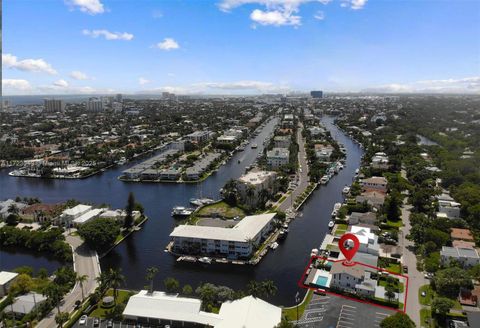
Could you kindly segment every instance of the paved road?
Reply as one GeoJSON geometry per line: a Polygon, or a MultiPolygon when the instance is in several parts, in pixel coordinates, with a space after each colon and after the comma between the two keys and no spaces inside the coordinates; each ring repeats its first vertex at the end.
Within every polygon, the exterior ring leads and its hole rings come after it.
{"type": "Polygon", "coordinates": [[[358,302],[333,295],[321,296],[314,294],[304,313],[298,323],[299,328],[374,328],[379,327],[380,322],[386,317],[395,313],[395,311],[378,307],[373,305],[358,302]]]}
{"type": "MultiPolygon", "coordinates": [[[[97,253],[89,248],[79,236],[69,236],[65,237],[67,242],[71,245],[74,251],[74,263],[75,271],[80,275],[88,275],[88,280],[83,283],[83,290],[85,297],[89,294],[94,291],[97,286],[96,277],[100,276],[100,265],[98,261],[97,253]]],[[[60,308],[61,312],[73,312],[76,300],[82,300],[82,291],[79,283],[77,283],[71,291],[65,296],[60,308]]],[[[51,312],[35,327],[40,328],[50,328],[56,326],[55,319],[55,315],[57,314],[57,310],[55,309],[51,312]]]]}
{"type": "Polygon", "coordinates": [[[428,280],[424,278],[424,273],[417,270],[416,263],[416,256],[413,250],[414,243],[406,238],[410,231],[411,227],[409,219],[411,205],[403,204],[402,211],[402,220],[404,225],[401,230],[400,244],[402,248],[403,256],[403,264],[408,266],[408,277],[409,279],[408,290],[406,312],[415,323],[417,327],[420,327],[420,310],[422,307],[419,302],[418,293],[419,289],[422,285],[429,284],[428,280]]]}
{"type": "Polygon", "coordinates": [[[297,143],[299,144],[298,161],[299,165],[298,174],[298,185],[291,193],[282,203],[278,208],[280,211],[286,212],[288,208],[292,206],[296,198],[305,191],[309,184],[309,178],[308,173],[309,171],[305,147],[305,141],[302,136],[303,125],[301,123],[300,126],[297,130],[297,143]]]}

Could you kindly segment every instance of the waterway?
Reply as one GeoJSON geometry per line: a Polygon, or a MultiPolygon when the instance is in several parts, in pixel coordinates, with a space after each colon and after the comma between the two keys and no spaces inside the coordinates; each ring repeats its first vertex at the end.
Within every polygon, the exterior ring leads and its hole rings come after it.
{"type": "MultiPolygon", "coordinates": [[[[84,180],[51,180],[9,177],[7,169],[0,171],[0,199],[18,196],[39,197],[43,202],[50,203],[62,202],[72,198],[85,202],[110,204],[114,208],[124,208],[129,192],[133,192],[137,200],[142,203],[149,219],[142,230],[133,234],[101,260],[102,271],[112,267],[121,268],[126,278],[126,288],[140,289],[147,284],[144,278],[147,267],[155,266],[159,268],[155,283],[156,288],[163,289],[163,280],[167,277],[174,277],[180,281],[181,285],[189,284],[196,288],[201,282],[209,282],[237,289],[244,289],[250,280],[272,279],[278,288],[278,293],[268,301],[286,306],[294,304],[294,296],[299,289],[297,283],[308,261],[311,249],[318,247],[328,230],[328,224],[334,203],[344,200],[341,191],[346,184],[351,184],[355,170],[360,165],[362,150],[334,125],[332,117],[325,116],[321,120],[335,139],[347,148],[346,167],[327,184],[316,190],[302,208],[302,215],[291,223],[289,235],[279,248],[269,252],[257,266],[247,266],[218,264],[204,265],[196,263],[176,262],[174,257],[163,251],[169,240],[169,234],[178,222],[170,216],[171,208],[177,205],[188,205],[189,199],[200,196],[218,198],[219,190],[228,180],[237,178],[244,173],[245,167],[254,163],[258,153],[263,151],[263,141],[273,130],[276,121],[270,121],[258,136],[250,142],[258,144],[258,149],[252,149],[248,145],[245,151],[236,154],[214,174],[200,184],[125,183],[117,179],[123,170],[135,164],[130,163],[122,167],[115,168],[84,180]]],[[[41,267],[39,258],[24,253],[18,257],[0,250],[0,268],[6,267],[7,259],[10,267],[22,265],[29,265],[37,268],[41,267]]]]}

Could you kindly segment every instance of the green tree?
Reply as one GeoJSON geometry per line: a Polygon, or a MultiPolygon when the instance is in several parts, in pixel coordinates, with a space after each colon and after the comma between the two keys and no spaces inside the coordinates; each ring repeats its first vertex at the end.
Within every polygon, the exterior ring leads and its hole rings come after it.
{"type": "Polygon", "coordinates": [[[470,276],[468,272],[460,268],[456,267],[449,268],[437,271],[433,280],[432,281],[432,285],[439,295],[448,297],[453,298],[457,297],[459,292],[460,288],[473,289],[473,285],[470,276]]]}
{"type": "Polygon", "coordinates": [[[277,293],[278,289],[277,288],[272,280],[266,280],[261,283],[261,284],[265,294],[264,296],[268,297],[269,296],[273,296],[277,293]]]}
{"type": "Polygon", "coordinates": [[[402,312],[398,312],[393,315],[387,317],[380,323],[380,327],[383,328],[415,328],[415,324],[410,318],[408,315],[402,312]]]}
{"type": "Polygon", "coordinates": [[[69,313],[67,312],[61,312],[57,314],[56,314],[55,318],[55,322],[59,325],[60,328],[62,328],[64,323],[66,323],[69,319],[69,313]]]}
{"type": "Polygon", "coordinates": [[[110,285],[113,289],[114,293],[114,297],[115,301],[118,295],[118,290],[121,285],[125,283],[125,278],[121,273],[121,269],[116,269],[110,268],[108,272],[108,279],[110,283],[110,285]]]}
{"type": "Polygon", "coordinates": [[[16,294],[24,294],[32,290],[34,286],[34,282],[33,279],[27,274],[23,273],[18,275],[11,287],[12,291],[16,294]]]}
{"type": "Polygon", "coordinates": [[[193,292],[193,287],[192,289],[191,285],[188,284],[183,287],[182,292],[185,295],[191,295],[193,292]]]}
{"type": "Polygon", "coordinates": [[[255,297],[259,297],[263,295],[264,292],[263,287],[261,284],[254,280],[251,280],[247,285],[247,293],[255,297]]]}
{"type": "Polygon", "coordinates": [[[159,270],[155,267],[149,267],[151,268],[147,268],[146,280],[149,282],[149,293],[152,294],[154,289],[153,285],[154,283],[154,279],[159,270]]]}
{"type": "Polygon", "coordinates": [[[432,312],[437,314],[442,317],[445,317],[446,315],[454,305],[454,301],[448,298],[444,297],[435,297],[432,302],[432,312]]]}
{"type": "Polygon", "coordinates": [[[294,323],[290,322],[287,318],[283,317],[281,321],[278,325],[275,326],[275,328],[294,328],[297,326],[294,323]]]}
{"type": "Polygon", "coordinates": [[[84,294],[84,290],[83,285],[88,279],[88,275],[81,275],[77,273],[76,276],[76,283],[77,281],[80,285],[81,290],[82,294],[82,301],[83,301],[85,297],[84,294]]]}
{"type": "Polygon", "coordinates": [[[391,303],[395,298],[395,291],[396,289],[391,285],[387,285],[385,288],[385,296],[391,303]]]}
{"type": "Polygon", "coordinates": [[[133,193],[131,191],[128,196],[127,205],[125,209],[126,211],[126,215],[124,223],[124,227],[127,228],[127,229],[132,227],[134,222],[133,216],[133,212],[135,207],[135,198],[133,193]]]}
{"type": "Polygon", "coordinates": [[[170,277],[169,277],[164,280],[164,285],[167,292],[170,293],[176,292],[179,288],[180,286],[179,281],[174,278],[170,277]]]}
{"type": "Polygon", "coordinates": [[[89,221],[82,225],[78,230],[78,232],[88,245],[92,248],[100,251],[105,250],[112,246],[120,232],[120,228],[118,224],[114,221],[110,219],[106,218],[98,218],[89,221]]]}
{"type": "Polygon", "coordinates": [[[61,301],[63,297],[63,293],[61,288],[56,283],[52,282],[51,282],[44,288],[42,292],[43,296],[45,296],[52,306],[57,307],[57,312],[60,313],[60,308],[59,306],[61,301]]]}
{"type": "Polygon", "coordinates": [[[48,271],[44,268],[40,268],[37,273],[37,277],[41,279],[44,279],[48,278],[48,271]]]}

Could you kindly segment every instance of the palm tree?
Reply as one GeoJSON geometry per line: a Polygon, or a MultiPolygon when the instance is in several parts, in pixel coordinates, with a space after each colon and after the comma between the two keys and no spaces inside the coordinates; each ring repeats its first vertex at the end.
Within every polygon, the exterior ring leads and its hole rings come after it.
{"type": "Polygon", "coordinates": [[[146,280],[150,282],[149,293],[152,294],[153,292],[153,287],[154,279],[159,270],[158,268],[154,267],[149,267],[151,268],[147,268],[147,271],[146,280]]]}
{"type": "Polygon", "coordinates": [[[99,277],[96,278],[97,283],[98,281],[99,287],[99,288],[102,294],[110,287],[110,282],[109,271],[105,271],[101,272],[99,277]]]}
{"type": "Polygon", "coordinates": [[[8,212],[12,214],[18,215],[19,211],[19,209],[16,204],[11,204],[8,209],[8,212]]]}
{"type": "Polygon", "coordinates": [[[259,297],[262,293],[262,286],[257,281],[253,280],[251,280],[247,285],[247,293],[255,297],[259,297]]]}
{"type": "Polygon", "coordinates": [[[42,292],[43,296],[46,296],[53,306],[57,307],[57,310],[59,314],[60,312],[60,308],[59,306],[61,301],[63,297],[63,294],[60,287],[54,283],[49,283],[43,290],[42,292]]]}
{"type": "Polygon", "coordinates": [[[273,296],[277,293],[278,289],[277,288],[272,280],[266,280],[261,283],[261,284],[265,294],[264,296],[273,296]]]}
{"type": "Polygon", "coordinates": [[[76,283],[77,281],[80,285],[82,294],[82,301],[85,299],[84,294],[83,283],[87,281],[89,276],[87,275],[81,275],[77,273],[76,278],[76,283]]]}
{"type": "Polygon", "coordinates": [[[113,289],[114,293],[114,299],[116,302],[116,298],[118,293],[118,288],[125,282],[125,278],[121,273],[121,269],[113,269],[111,268],[108,273],[110,285],[113,289]]]}
{"type": "Polygon", "coordinates": [[[69,317],[69,313],[67,312],[60,312],[62,313],[58,313],[55,317],[55,322],[62,328],[64,323],[68,321],[69,317]]]}
{"type": "Polygon", "coordinates": [[[249,184],[246,191],[247,201],[248,204],[252,204],[253,202],[252,198],[254,197],[255,193],[255,187],[249,184]]]}

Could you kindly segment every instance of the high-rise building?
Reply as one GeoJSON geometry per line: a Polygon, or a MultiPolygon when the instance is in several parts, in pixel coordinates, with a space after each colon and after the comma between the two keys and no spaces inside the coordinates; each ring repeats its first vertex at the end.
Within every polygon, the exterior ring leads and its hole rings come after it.
{"type": "Polygon", "coordinates": [[[120,102],[121,103],[123,99],[122,96],[122,94],[116,94],[116,102],[120,102]]]}
{"type": "Polygon", "coordinates": [[[3,111],[7,111],[9,108],[11,104],[9,100],[6,100],[2,99],[1,104],[1,110],[3,111]]]}
{"type": "Polygon", "coordinates": [[[44,112],[50,112],[48,113],[55,112],[64,112],[65,110],[65,103],[63,100],[51,99],[44,99],[44,112]]]}
{"type": "Polygon", "coordinates": [[[104,108],[103,101],[97,98],[91,98],[87,101],[86,105],[86,109],[87,111],[91,111],[98,112],[103,111],[104,108]]]}
{"type": "Polygon", "coordinates": [[[311,91],[310,94],[312,98],[323,98],[323,91],[311,91]]]}

